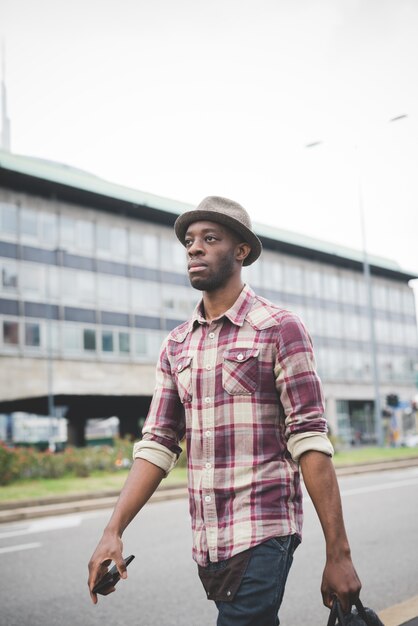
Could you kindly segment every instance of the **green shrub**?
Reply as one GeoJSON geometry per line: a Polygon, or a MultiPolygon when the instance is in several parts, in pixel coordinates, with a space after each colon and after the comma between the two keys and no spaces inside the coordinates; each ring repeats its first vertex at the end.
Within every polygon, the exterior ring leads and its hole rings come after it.
{"type": "Polygon", "coordinates": [[[0,442],[0,485],[6,485],[13,481],[15,477],[16,468],[16,460],[12,450],[8,448],[0,442]]]}
{"type": "Polygon", "coordinates": [[[0,484],[5,485],[20,479],[55,478],[66,476],[88,477],[94,472],[114,472],[129,468],[132,463],[132,442],[127,439],[117,439],[114,446],[105,445],[80,448],[68,447],[63,451],[55,453],[48,451],[42,452],[34,448],[26,447],[9,448],[0,442],[0,484]]]}

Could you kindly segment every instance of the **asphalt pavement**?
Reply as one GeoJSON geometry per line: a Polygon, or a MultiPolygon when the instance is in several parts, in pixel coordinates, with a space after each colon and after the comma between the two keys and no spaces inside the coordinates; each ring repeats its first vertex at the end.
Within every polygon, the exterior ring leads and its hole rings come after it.
{"type": "MultiPolygon", "coordinates": [[[[53,516],[112,508],[117,498],[117,492],[98,492],[76,496],[40,499],[17,503],[13,502],[0,505],[0,521],[9,524],[17,520],[30,520],[36,518],[53,516]]],[[[418,626],[418,596],[413,596],[413,591],[411,597],[405,601],[382,610],[379,614],[385,626],[418,626]]],[[[349,477],[355,474],[364,474],[394,469],[398,470],[404,468],[418,466],[418,459],[399,462],[372,464],[361,466],[338,468],[336,473],[341,477],[349,477]]],[[[187,491],[184,485],[165,487],[164,482],[154,495],[152,501],[156,502],[167,501],[187,497],[187,491]]],[[[390,601],[390,595],[386,595],[386,599],[390,601]]],[[[372,598],[371,606],[376,601],[372,598]]]]}

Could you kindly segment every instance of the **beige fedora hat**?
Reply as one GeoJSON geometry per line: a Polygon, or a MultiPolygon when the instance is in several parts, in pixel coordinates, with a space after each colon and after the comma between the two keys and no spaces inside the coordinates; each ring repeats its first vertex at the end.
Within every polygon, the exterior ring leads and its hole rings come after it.
{"type": "Polygon", "coordinates": [[[229,199],[217,196],[209,196],[204,199],[195,210],[188,211],[179,216],[174,225],[176,235],[184,246],[185,235],[190,224],[197,221],[210,221],[218,223],[227,227],[239,234],[242,239],[251,246],[251,252],[245,260],[242,265],[247,266],[251,264],[260,256],[262,249],[262,245],[260,240],[253,231],[250,217],[246,210],[239,204],[229,199]]]}

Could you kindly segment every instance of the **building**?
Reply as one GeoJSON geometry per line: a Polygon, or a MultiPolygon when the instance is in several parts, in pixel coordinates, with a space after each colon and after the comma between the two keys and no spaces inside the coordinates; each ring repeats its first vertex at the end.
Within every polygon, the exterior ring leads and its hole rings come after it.
{"type": "MultiPolygon", "coordinates": [[[[189,285],[185,269],[184,249],[173,235],[172,227],[177,215],[191,206],[113,184],[85,172],[55,163],[0,151],[0,352],[1,358],[0,413],[19,411],[67,416],[71,441],[82,445],[87,418],[118,416],[122,434],[138,434],[138,424],[145,417],[154,385],[155,364],[162,339],[170,329],[187,318],[200,296],[189,285]]],[[[319,369],[324,385],[331,431],[349,441],[355,431],[372,440],[375,432],[373,412],[374,396],[366,286],[360,253],[285,231],[254,225],[265,247],[260,261],[245,270],[249,283],[261,294],[301,315],[313,337],[319,369]]],[[[407,282],[415,277],[387,259],[371,257],[370,261],[382,406],[388,394],[396,394],[401,401],[409,402],[415,392],[414,379],[418,353],[417,326],[413,293],[407,282]]]]}

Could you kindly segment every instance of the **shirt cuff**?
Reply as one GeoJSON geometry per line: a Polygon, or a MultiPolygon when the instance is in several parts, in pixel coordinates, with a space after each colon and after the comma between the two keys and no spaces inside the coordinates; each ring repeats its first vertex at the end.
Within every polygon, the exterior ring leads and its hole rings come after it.
{"type": "Polygon", "coordinates": [[[134,445],[133,452],[133,459],[141,458],[147,460],[163,470],[167,475],[175,466],[178,458],[177,455],[161,444],[151,440],[141,440],[134,445]]]}
{"type": "Polygon", "coordinates": [[[332,457],[334,453],[334,449],[329,439],[325,433],[309,432],[302,433],[298,433],[290,436],[287,443],[288,449],[294,461],[298,462],[301,455],[309,450],[318,451],[332,457]]]}

